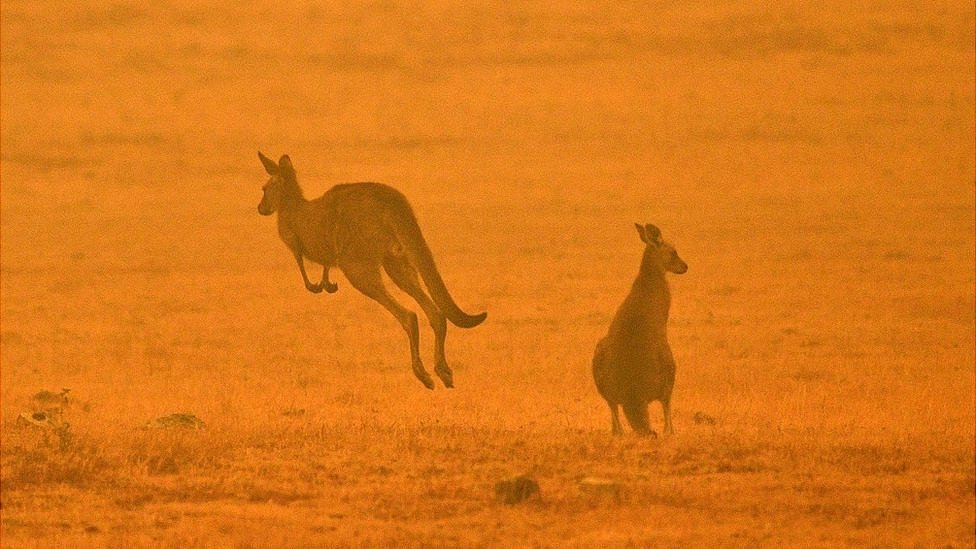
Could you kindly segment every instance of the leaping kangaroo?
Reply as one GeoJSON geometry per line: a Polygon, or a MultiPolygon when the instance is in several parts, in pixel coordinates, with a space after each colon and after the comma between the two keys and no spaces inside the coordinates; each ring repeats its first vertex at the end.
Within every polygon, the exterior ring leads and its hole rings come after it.
{"type": "Polygon", "coordinates": [[[486,320],[487,312],[471,315],[461,310],[449,293],[435,265],[432,254],[422,234],[413,211],[404,195],[390,186],[372,182],[337,184],[315,200],[306,200],[297,180],[296,172],[289,157],[285,155],[276,163],[259,152],[259,157],[270,177],[263,188],[263,196],[258,208],[259,214],[267,216],[277,212],[278,234],[296,258],[306,288],[312,293],[335,293],[339,287],[328,278],[330,269],[337,266],[357,290],[381,304],[399,321],[409,338],[412,369],[417,378],[429,389],[434,389],[434,382],[422,363],[419,352],[419,332],[417,315],[397,302],[388,292],[382,280],[381,269],[385,270],[393,282],[416,301],[426,314],[435,335],[435,372],[447,388],[453,387],[453,374],[444,357],[444,344],[448,320],[459,327],[472,328],[486,320]],[[306,258],[323,266],[322,280],[315,285],[310,281],[303,262],[306,258]]]}

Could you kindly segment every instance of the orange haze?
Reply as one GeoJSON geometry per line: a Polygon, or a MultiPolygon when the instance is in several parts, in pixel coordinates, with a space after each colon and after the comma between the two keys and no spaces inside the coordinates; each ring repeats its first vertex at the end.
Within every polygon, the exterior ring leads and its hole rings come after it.
{"type": "MultiPolygon", "coordinates": [[[[0,381],[0,534],[4,547],[621,546],[974,546],[974,7],[971,2],[771,3],[751,0],[709,2],[478,2],[234,2],[4,1],[0,10],[2,181],[0,381]],[[407,195],[450,293],[467,312],[489,311],[487,322],[471,330],[448,329],[447,352],[457,388],[426,390],[411,372],[406,337],[393,317],[334,272],[338,293],[310,294],[271,219],[257,215],[266,175],[255,152],[290,156],[309,199],[339,182],[380,180],[407,195]],[[593,352],[637,272],[642,251],[634,222],[656,224],[689,265],[687,274],[672,276],[669,339],[677,365],[671,437],[610,436],[610,414],[589,373],[593,352]],[[495,497],[494,483],[524,474],[537,481],[540,493],[511,506],[495,497]],[[206,424],[200,429],[144,428],[150,420],[175,413],[192,414],[206,424]],[[613,496],[587,487],[585,477],[607,480],[613,496]],[[48,410],[43,422],[17,418],[48,410]]],[[[431,330],[421,316],[421,355],[431,369],[431,330]]],[[[661,408],[654,404],[651,427],[661,432],[661,408]]]]}

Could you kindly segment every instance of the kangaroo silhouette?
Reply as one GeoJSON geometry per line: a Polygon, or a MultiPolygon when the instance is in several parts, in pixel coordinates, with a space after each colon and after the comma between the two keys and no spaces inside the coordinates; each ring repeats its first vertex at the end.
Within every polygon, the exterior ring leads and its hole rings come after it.
{"type": "Polygon", "coordinates": [[[617,407],[622,407],[629,424],[638,433],[656,437],[648,422],[648,404],[656,400],[662,403],[666,434],[673,434],[670,403],[675,377],[675,363],[667,338],[667,324],[671,298],[665,272],[684,274],[688,266],[678,255],[674,247],[661,239],[661,232],[656,226],[635,224],[640,238],[645,244],[641,265],[630,292],[614,316],[607,335],[597,343],[592,365],[594,379],[598,390],[610,407],[612,430],[615,435],[622,432],[617,407]]]}
{"type": "Polygon", "coordinates": [[[335,293],[339,287],[328,278],[330,269],[337,266],[357,290],[379,303],[397,319],[408,335],[412,368],[415,375],[429,390],[435,387],[433,380],[424,367],[419,354],[419,331],[417,315],[397,302],[388,292],[380,275],[384,269],[393,282],[416,301],[426,314],[435,335],[435,372],[447,388],[453,387],[453,374],[443,353],[448,319],[458,327],[471,328],[483,323],[488,313],[472,315],[461,310],[449,293],[436,267],[433,256],[422,234],[414,213],[404,195],[390,186],[371,182],[337,184],[317,199],[306,200],[297,179],[296,170],[287,154],[276,163],[259,152],[259,157],[269,175],[258,210],[261,215],[277,214],[278,234],[295,257],[306,288],[313,293],[335,293]],[[324,266],[321,281],[314,284],[310,281],[305,266],[306,259],[324,266]]]}

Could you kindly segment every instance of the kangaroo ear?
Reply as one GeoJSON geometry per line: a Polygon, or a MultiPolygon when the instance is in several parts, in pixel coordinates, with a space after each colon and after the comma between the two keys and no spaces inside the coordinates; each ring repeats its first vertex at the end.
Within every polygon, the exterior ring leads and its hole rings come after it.
{"type": "Polygon", "coordinates": [[[648,243],[648,241],[646,237],[644,226],[639,223],[634,223],[640,238],[644,243],[648,243]]]}
{"type": "Polygon", "coordinates": [[[647,224],[644,231],[646,236],[647,240],[655,244],[661,244],[661,232],[659,228],[652,224],[647,224]]]}
{"type": "Polygon", "coordinates": [[[661,233],[659,228],[652,224],[641,225],[641,224],[635,222],[635,226],[642,241],[647,244],[659,245],[661,242],[661,233]]]}
{"type": "Polygon", "coordinates": [[[278,173],[279,169],[278,165],[264,155],[259,151],[258,154],[259,158],[264,166],[266,170],[269,175],[274,175],[278,173]]]}
{"type": "Polygon", "coordinates": [[[644,232],[648,238],[656,242],[661,240],[661,230],[654,226],[649,223],[644,227],[644,232]]]}
{"type": "Polygon", "coordinates": [[[280,159],[278,165],[282,173],[294,175],[295,171],[289,156],[284,154],[280,159]]]}

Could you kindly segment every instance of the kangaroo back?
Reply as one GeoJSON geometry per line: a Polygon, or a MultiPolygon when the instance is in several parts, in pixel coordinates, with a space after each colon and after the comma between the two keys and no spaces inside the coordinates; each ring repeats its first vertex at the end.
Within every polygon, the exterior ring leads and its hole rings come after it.
{"type": "Polygon", "coordinates": [[[403,208],[393,208],[396,219],[395,227],[396,235],[403,246],[410,260],[417,268],[434,301],[450,321],[457,326],[464,328],[472,328],[483,322],[487,316],[486,311],[476,315],[466,314],[456,303],[448,291],[436,267],[432,253],[422,234],[415,216],[404,197],[403,208]]]}

